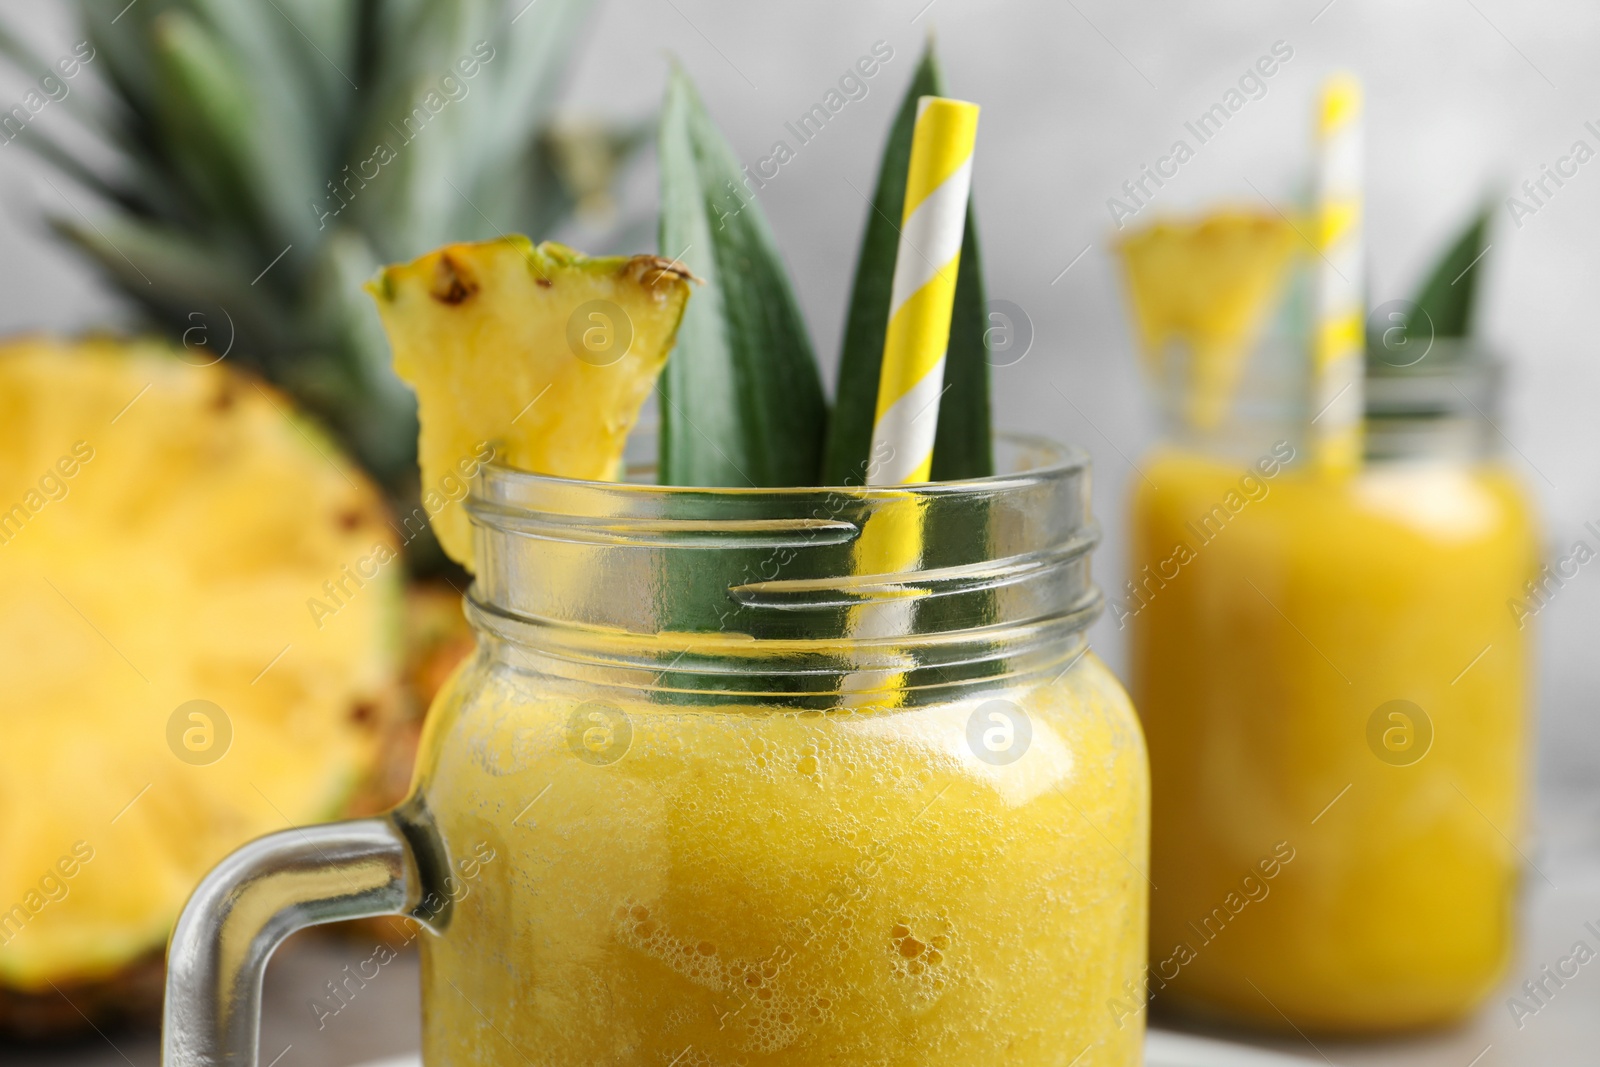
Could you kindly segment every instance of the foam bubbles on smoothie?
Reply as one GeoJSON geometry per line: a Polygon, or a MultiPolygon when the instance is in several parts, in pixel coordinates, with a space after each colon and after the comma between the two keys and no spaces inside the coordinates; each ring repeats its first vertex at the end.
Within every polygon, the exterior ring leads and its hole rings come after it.
{"type": "Polygon", "coordinates": [[[712,940],[675,937],[645,903],[625,902],[613,912],[619,942],[657,960],[688,980],[732,998],[726,1024],[744,1033],[744,1047],[753,1052],[774,1053],[790,1046],[808,1029],[831,1019],[837,995],[821,986],[817,976],[826,974],[849,943],[842,935],[808,944],[805,960],[782,948],[773,958],[761,960],[727,959],[712,940]]]}
{"type": "Polygon", "coordinates": [[[947,985],[946,955],[950,949],[952,936],[949,922],[935,921],[921,922],[907,918],[891,926],[888,937],[891,972],[898,978],[910,984],[914,1000],[922,1007],[928,1007],[941,996],[947,985]]]}
{"type": "Polygon", "coordinates": [[[715,944],[707,940],[690,941],[673,937],[662,923],[653,918],[649,908],[643,904],[633,903],[620,906],[614,911],[619,941],[660,961],[679,974],[695,983],[714,990],[723,990],[729,983],[724,963],[715,944]]]}
{"type": "Polygon", "coordinates": [[[773,781],[790,772],[819,783],[829,763],[831,743],[822,731],[812,728],[805,731],[798,743],[783,744],[769,737],[747,736],[742,739],[749,768],[762,779],[773,781]]]}

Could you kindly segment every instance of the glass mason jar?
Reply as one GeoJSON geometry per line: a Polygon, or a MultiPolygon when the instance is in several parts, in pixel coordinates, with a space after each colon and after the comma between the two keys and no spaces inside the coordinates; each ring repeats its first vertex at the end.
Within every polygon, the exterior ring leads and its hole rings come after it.
{"type": "Polygon", "coordinates": [[[1309,416],[1270,400],[1297,391],[1278,370],[1301,362],[1303,349],[1260,353],[1237,418],[1210,435],[1184,429],[1143,464],[1132,514],[1132,576],[1111,610],[1131,638],[1131,687],[1147,733],[1152,766],[1153,811],[1150,985],[1154,1005],[1275,1028],[1358,1034],[1429,1026],[1464,1016],[1487,996],[1509,963],[1524,830],[1529,712],[1529,634],[1517,605],[1537,564],[1531,509],[1517,479],[1492,457],[1496,368],[1480,349],[1440,340],[1422,361],[1369,362],[1365,468],[1351,479],[1322,476],[1310,468],[1298,428],[1309,416]]]}
{"type": "Polygon", "coordinates": [[[1085,645],[1084,629],[1102,607],[1089,573],[1088,463],[1078,454],[1037,440],[1003,442],[1000,477],[899,489],[699,489],[579,482],[488,468],[470,498],[480,568],[466,607],[480,644],[431,709],[410,798],[389,817],[275,835],[235,853],[197,890],[174,935],[166,1012],[168,1067],[252,1061],[260,969],[272,947],[293,926],[357,914],[406,912],[422,924],[423,1060],[428,1064],[773,1065],[835,1063],[990,1067],[1000,1048],[1008,1065],[1134,1065],[1140,1062],[1146,915],[1147,767],[1137,719],[1121,687],[1085,645]],[[887,536],[920,546],[912,553],[869,551],[887,536]],[[886,555],[911,561],[893,570],[872,565],[886,555]]]}

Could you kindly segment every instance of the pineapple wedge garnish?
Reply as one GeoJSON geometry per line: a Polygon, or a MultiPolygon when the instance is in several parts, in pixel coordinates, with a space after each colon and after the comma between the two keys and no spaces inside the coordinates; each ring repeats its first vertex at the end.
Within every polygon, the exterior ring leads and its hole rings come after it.
{"type": "Polygon", "coordinates": [[[688,274],[682,266],[655,256],[590,258],[553,242],[534,246],[524,237],[450,245],[407,264],[388,267],[369,285],[391,344],[396,373],[416,390],[419,407],[422,504],[446,553],[473,570],[473,541],[461,494],[465,480],[488,460],[523,470],[579,479],[612,480],[618,476],[626,439],[671,350],[689,293],[688,274]]]}
{"type": "Polygon", "coordinates": [[[1191,427],[1213,429],[1226,415],[1250,350],[1290,276],[1295,254],[1305,246],[1290,221],[1279,217],[1238,212],[1221,212],[1192,221],[1160,221],[1123,239],[1120,245],[1144,356],[1153,373],[1165,373],[1161,363],[1174,341],[1186,347],[1188,359],[1183,411],[1191,427]]]}

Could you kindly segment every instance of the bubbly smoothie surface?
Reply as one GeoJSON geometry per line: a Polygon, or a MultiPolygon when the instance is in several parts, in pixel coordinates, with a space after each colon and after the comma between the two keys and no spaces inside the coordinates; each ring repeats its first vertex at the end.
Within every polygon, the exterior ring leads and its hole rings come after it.
{"type": "Polygon", "coordinates": [[[1117,1011],[1141,981],[1145,953],[1147,782],[1142,738],[1125,694],[1092,653],[1059,678],[935,706],[827,712],[656,704],[480,664],[466,670],[433,713],[419,783],[452,857],[486,844],[495,857],[479,867],[443,934],[424,943],[425,1050],[429,1064],[741,1065],[1134,1065],[1140,1062],[1143,1010],[1117,1011]],[[991,716],[972,726],[974,709],[999,697],[1020,711],[1024,725],[991,716]]]}
{"type": "Polygon", "coordinates": [[[1155,1002],[1274,1025],[1354,1032],[1439,1024],[1471,1011],[1494,986],[1509,959],[1523,822],[1528,671],[1525,635],[1508,602],[1520,597],[1534,567],[1534,539],[1523,494],[1505,471],[1431,465],[1376,465],[1349,481],[1330,481],[1288,469],[1269,476],[1174,451],[1147,463],[1133,513],[1137,588],[1118,607],[1132,636],[1132,687],[1149,737],[1154,801],[1151,984],[1155,1002]]]}

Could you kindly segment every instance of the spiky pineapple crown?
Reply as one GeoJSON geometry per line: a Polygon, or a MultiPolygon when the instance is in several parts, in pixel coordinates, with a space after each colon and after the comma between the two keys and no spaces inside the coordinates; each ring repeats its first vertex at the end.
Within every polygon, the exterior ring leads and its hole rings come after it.
{"type": "MultiPolygon", "coordinates": [[[[515,232],[544,235],[570,206],[544,130],[555,85],[592,0],[273,0],[266,4],[211,0],[76,0],[82,40],[74,89],[94,81],[104,92],[68,91],[56,114],[12,121],[3,137],[33,150],[70,182],[51,224],[171,337],[223,351],[287,389],[329,425],[391,493],[403,497],[416,477],[414,400],[390,370],[387,346],[361,284],[384,262],[407,260],[445,242],[515,232]],[[66,114],[93,136],[64,138],[66,114]],[[82,189],[104,202],[78,207],[82,189]]],[[[63,70],[10,33],[0,32],[0,52],[32,80],[61,79],[63,70]]]]}

